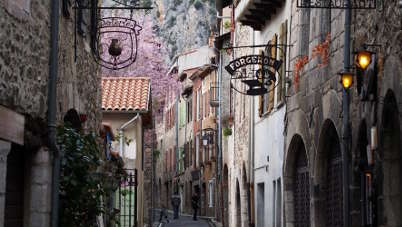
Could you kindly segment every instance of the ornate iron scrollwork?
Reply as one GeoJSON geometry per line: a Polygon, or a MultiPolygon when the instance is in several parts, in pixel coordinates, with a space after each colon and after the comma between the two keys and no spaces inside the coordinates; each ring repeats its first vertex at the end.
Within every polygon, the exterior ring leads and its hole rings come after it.
{"type": "MultiPolygon", "coordinates": [[[[91,41],[91,49],[96,62],[102,66],[109,69],[116,70],[126,68],[136,61],[137,55],[138,36],[142,28],[137,22],[131,18],[121,17],[106,17],[99,19],[100,11],[103,10],[147,10],[153,8],[150,6],[139,6],[140,0],[112,0],[115,2],[124,6],[100,6],[98,0],[74,0],[74,7],[75,13],[74,15],[76,23],[75,28],[75,50],[77,47],[77,34],[85,34],[89,30],[91,41]],[[82,12],[89,9],[89,12],[84,13],[82,12]],[[91,18],[89,23],[87,17],[91,18]]],[[[69,15],[70,0],[64,0],[63,5],[63,12],[67,18],[69,15]]]]}
{"type": "Polygon", "coordinates": [[[254,96],[261,95],[265,94],[269,92],[269,87],[276,82],[276,74],[281,72],[278,71],[281,65],[282,65],[282,61],[262,55],[247,55],[234,60],[228,64],[225,68],[231,75],[231,87],[238,92],[245,95],[249,95],[254,96]],[[250,65],[260,65],[259,69],[255,69],[248,67],[246,67],[250,65]],[[242,83],[238,83],[239,79],[242,83]],[[244,83],[247,87],[243,85],[244,83]]]}
{"type": "Polygon", "coordinates": [[[138,36],[142,28],[135,20],[121,17],[107,17],[99,20],[98,22],[97,35],[94,53],[96,61],[105,68],[116,70],[125,68],[135,62],[137,55],[138,36]]]}

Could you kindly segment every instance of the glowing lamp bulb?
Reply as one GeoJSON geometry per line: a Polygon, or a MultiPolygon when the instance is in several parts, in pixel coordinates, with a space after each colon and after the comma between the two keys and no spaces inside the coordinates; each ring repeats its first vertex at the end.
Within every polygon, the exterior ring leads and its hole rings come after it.
{"type": "Polygon", "coordinates": [[[352,86],[353,82],[353,74],[349,72],[342,72],[341,74],[340,72],[341,81],[340,81],[342,85],[345,89],[349,89],[352,86]]]}
{"type": "Polygon", "coordinates": [[[357,67],[358,67],[364,70],[365,69],[366,69],[371,62],[371,52],[367,51],[359,51],[358,53],[357,51],[356,62],[357,67]]]}

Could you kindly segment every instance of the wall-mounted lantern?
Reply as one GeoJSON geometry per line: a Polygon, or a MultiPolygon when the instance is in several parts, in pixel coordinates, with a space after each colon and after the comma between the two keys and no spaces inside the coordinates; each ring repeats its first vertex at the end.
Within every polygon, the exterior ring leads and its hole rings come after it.
{"type": "Polygon", "coordinates": [[[355,63],[357,67],[363,70],[365,70],[371,62],[371,57],[373,53],[374,52],[372,52],[365,50],[360,50],[355,53],[355,63]]]}
{"type": "Polygon", "coordinates": [[[344,89],[348,89],[352,86],[353,82],[353,80],[354,74],[351,72],[347,71],[343,71],[337,74],[341,75],[340,76],[340,81],[344,89]]]}

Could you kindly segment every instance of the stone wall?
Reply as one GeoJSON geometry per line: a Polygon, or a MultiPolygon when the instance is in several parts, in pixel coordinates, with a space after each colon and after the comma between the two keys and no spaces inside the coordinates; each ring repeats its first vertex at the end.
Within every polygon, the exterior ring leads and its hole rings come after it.
{"type": "MultiPolygon", "coordinates": [[[[309,171],[310,197],[310,214],[311,226],[325,226],[325,203],[326,193],[324,189],[328,183],[325,176],[327,170],[326,164],[329,158],[329,149],[325,144],[328,138],[340,145],[342,141],[342,107],[342,89],[337,72],[343,69],[344,37],[344,10],[334,10],[310,9],[310,17],[307,21],[303,10],[296,8],[296,1],[292,0],[291,42],[294,46],[290,50],[290,70],[294,70],[294,65],[302,49],[308,49],[308,62],[301,71],[300,78],[296,83],[294,79],[287,98],[287,119],[285,123],[286,136],[285,140],[284,179],[285,226],[293,226],[295,221],[294,212],[294,203],[295,176],[293,175],[298,152],[305,152],[307,156],[307,166],[309,171]],[[322,43],[328,33],[330,34],[329,55],[329,62],[320,67],[321,59],[312,56],[312,51],[317,44],[322,43]],[[307,29],[308,37],[308,42],[303,45],[300,40],[306,37],[301,29],[307,29]],[[329,128],[335,129],[335,134],[328,136],[329,128]]],[[[377,125],[380,131],[381,114],[383,110],[382,102],[388,91],[392,90],[397,100],[402,98],[400,90],[401,60],[401,12],[397,5],[396,1],[383,1],[379,5],[377,10],[352,10],[351,56],[363,43],[374,44],[380,44],[381,48],[377,49],[378,83],[378,99],[366,102],[362,101],[356,89],[356,78],[350,91],[351,99],[350,107],[352,148],[350,154],[349,171],[352,221],[353,226],[359,225],[361,220],[360,201],[360,176],[359,163],[363,163],[359,150],[359,129],[363,120],[368,126],[367,132],[369,136],[369,128],[376,125],[374,118],[378,121],[377,125]]],[[[398,216],[394,216],[394,212],[389,210],[392,206],[384,202],[385,210],[384,218],[379,224],[386,226],[396,226],[402,222],[398,216]]],[[[376,160],[375,169],[380,168],[381,160],[376,160]]],[[[400,198],[400,194],[395,194],[396,198],[400,198]]],[[[379,141],[383,140],[379,133],[379,141]]],[[[382,155],[381,148],[378,155],[382,155]]],[[[353,64],[353,55],[350,62],[353,64]]]]}
{"type": "MultiPolygon", "coordinates": [[[[251,110],[250,112],[251,98],[248,96],[244,95],[232,90],[233,114],[233,150],[228,150],[228,159],[229,181],[229,226],[234,226],[243,227],[248,226],[249,218],[248,209],[249,197],[249,157],[250,159],[249,146],[250,120],[251,110]],[[240,219],[238,213],[236,213],[237,206],[236,203],[236,185],[239,181],[240,189],[240,219]],[[239,225],[238,220],[242,223],[239,225]]],[[[234,46],[251,45],[252,43],[252,28],[236,23],[235,34],[235,41],[234,46]]],[[[252,53],[252,48],[244,49],[237,49],[233,51],[233,58],[235,58],[252,53]]]]}
{"type": "MultiPolygon", "coordinates": [[[[46,141],[47,126],[46,122],[50,48],[50,1],[28,0],[6,0],[0,2],[0,24],[3,29],[0,33],[1,44],[0,48],[0,105],[12,110],[25,116],[25,141],[26,171],[31,174],[33,178],[26,178],[26,194],[25,201],[27,205],[24,210],[24,226],[50,226],[51,162],[51,154],[43,147],[47,146],[46,141]]],[[[89,117],[84,126],[86,131],[99,132],[101,118],[100,105],[101,92],[100,87],[100,79],[97,73],[98,67],[93,60],[90,51],[87,33],[85,38],[78,36],[77,59],[74,59],[74,33],[73,20],[61,16],[60,20],[58,77],[57,84],[57,125],[61,124],[65,113],[71,108],[75,108],[80,113],[85,114],[89,117]]],[[[0,222],[4,212],[0,209],[0,222]]]]}

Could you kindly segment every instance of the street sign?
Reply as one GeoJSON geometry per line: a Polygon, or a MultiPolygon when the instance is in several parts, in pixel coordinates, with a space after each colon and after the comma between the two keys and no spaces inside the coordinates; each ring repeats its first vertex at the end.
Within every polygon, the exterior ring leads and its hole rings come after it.
{"type": "MultiPolygon", "coordinates": [[[[347,9],[348,7],[347,2],[349,1],[345,0],[297,0],[297,7],[300,8],[316,8],[337,9],[347,9]]],[[[376,9],[376,1],[378,0],[349,0],[351,9],[376,9]]]]}

